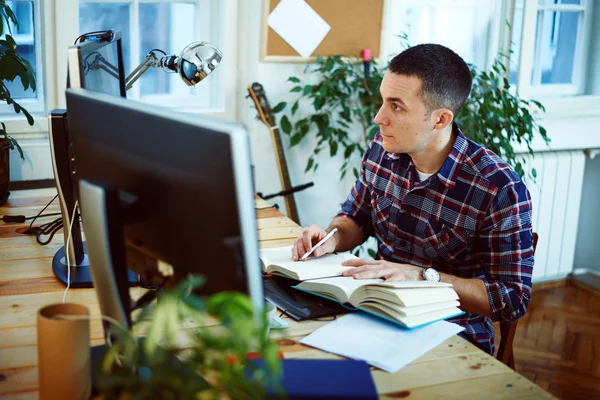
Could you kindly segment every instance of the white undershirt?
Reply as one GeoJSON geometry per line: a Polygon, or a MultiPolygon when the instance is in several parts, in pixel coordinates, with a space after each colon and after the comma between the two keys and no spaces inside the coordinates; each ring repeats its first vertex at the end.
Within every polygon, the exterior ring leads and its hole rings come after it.
{"type": "Polygon", "coordinates": [[[419,178],[419,181],[422,182],[424,181],[433,175],[433,173],[427,174],[421,172],[417,170],[416,170],[418,174],[419,178]]]}

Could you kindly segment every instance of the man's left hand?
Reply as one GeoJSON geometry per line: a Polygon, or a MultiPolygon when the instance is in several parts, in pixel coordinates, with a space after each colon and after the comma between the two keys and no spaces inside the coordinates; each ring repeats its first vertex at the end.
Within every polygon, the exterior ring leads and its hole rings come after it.
{"type": "Polygon", "coordinates": [[[406,264],[395,263],[383,260],[352,259],[343,262],[342,265],[356,267],[342,272],[342,276],[352,276],[356,279],[367,279],[382,278],[388,281],[410,281],[423,280],[422,273],[423,269],[412,265],[406,264]]]}

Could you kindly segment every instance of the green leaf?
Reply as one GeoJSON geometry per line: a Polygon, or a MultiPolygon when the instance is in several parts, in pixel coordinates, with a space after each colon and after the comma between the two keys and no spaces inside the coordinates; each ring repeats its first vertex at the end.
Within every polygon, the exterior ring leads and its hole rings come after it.
{"type": "Polygon", "coordinates": [[[9,45],[11,50],[15,50],[17,49],[17,45],[12,36],[13,35],[7,34],[5,37],[9,45]]]}
{"type": "Polygon", "coordinates": [[[313,87],[310,85],[306,85],[305,87],[304,85],[303,93],[305,96],[313,93],[313,87]]]}
{"type": "Polygon", "coordinates": [[[296,77],[292,76],[291,75],[288,79],[289,82],[298,83],[301,81],[296,77]]]}
{"type": "Polygon", "coordinates": [[[292,126],[287,116],[285,115],[284,115],[281,120],[281,128],[283,131],[285,133],[289,135],[290,134],[292,130],[292,126]]]}
{"type": "Polygon", "coordinates": [[[347,147],[346,148],[344,154],[344,158],[346,159],[350,157],[356,146],[357,145],[353,144],[347,147]]]}
{"type": "Polygon", "coordinates": [[[314,158],[312,157],[311,156],[308,160],[307,165],[305,169],[305,173],[309,171],[310,171],[313,166],[314,162],[314,158]]]}
{"type": "Polygon", "coordinates": [[[21,111],[25,116],[27,120],[29,125],[32,126],[33,126],[34,122],[34,120],[30,113],[25,109],[26,108],[21,107],[21,111]]]}
{"type": "Polygon", "coordinates": [[[337,154],[338,144],[335,140],[330,140],[329,145],[330,143],[330,156],[333,157],[337,154]]]}
{"type": "Polygon", "coordinates": [[[291,113],[293,117],[297,111],[299,106],[299,101],[296,101],[293,105],[291,109],[291,113]]]}
{"type": "Polygon", "coordinates": [[[280,112],[286,107],[287,103],[285,102],[281,102],[275,106],[272,111],[273,114],[276,114],[280,112]]]}
{"type": "Polygon", "coordinates": [[[303,137],[304,136],[300,133],[299,133],[292,135],[290,141],[290,147],[293,147],[299,144],[301,141],[303,137]]]}
{"type": "Polygon", "coordinates": [[[333,67],[334,63],[334,59],[330,58],[328,58],[325,64],[325,69],[326,71],[330,71],[333,67]]]}
{"type": "Polygon", "coordinates": [[[299,92],[303,89],[302,88],[301,86],[297,86],[293,88],[289,91],[292,92],[299,92]]]}

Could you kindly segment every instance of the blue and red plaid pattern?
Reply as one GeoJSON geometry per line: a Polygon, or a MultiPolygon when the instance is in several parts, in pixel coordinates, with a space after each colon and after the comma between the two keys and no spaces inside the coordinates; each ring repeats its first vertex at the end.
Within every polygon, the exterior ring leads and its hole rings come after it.
{"type": "MultiPolygon", "coordinates": [[[[459,277],[482,279],[486,286],[493,315],[492,320],[511,321],[523,316],[530,298],[532,270],[534,261],[532,243],[532,211],[530,195],[521,179],[508,164],[486,148],[466,138],[454,124],[455,142],[451,152],[439,171],[421,183],[415,168],[408,154],[387,153],[383,148],[381,134],[377,134],[364,156],[360,175],[338,215],[352,218],[362,230],[365,239],[369,236],[377,237],[379,257],[389,261],[427,267],[459,277]]],[[[494,354],[494,333],[491,319],[468,312],[450,320],[465,327],[464,335],[484,351],[494,354]]]]}

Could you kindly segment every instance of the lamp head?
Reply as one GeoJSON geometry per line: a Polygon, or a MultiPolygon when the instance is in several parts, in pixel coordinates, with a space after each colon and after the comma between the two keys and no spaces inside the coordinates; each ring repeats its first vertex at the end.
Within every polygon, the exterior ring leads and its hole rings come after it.
{"type": "Polygon", "coordinates": [[[177,72],[183,81],[189,86],[193,86],[200,82],[218,66],[222,58],[222,53],[217,47],[208,42],[194,42],[185,47],[181,52],[179,56],[169,56],[161,58],[161,64],[164,69],[177,72]]]}

